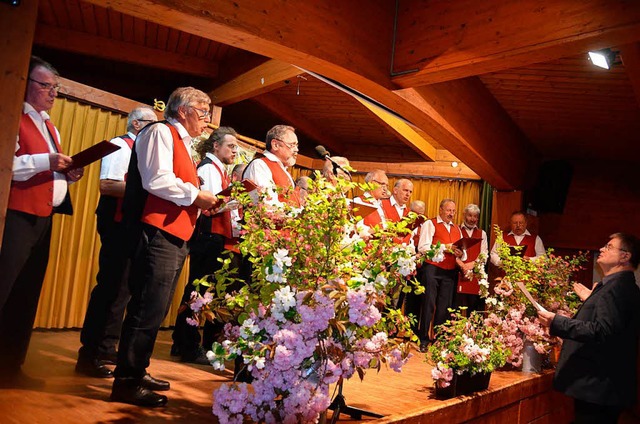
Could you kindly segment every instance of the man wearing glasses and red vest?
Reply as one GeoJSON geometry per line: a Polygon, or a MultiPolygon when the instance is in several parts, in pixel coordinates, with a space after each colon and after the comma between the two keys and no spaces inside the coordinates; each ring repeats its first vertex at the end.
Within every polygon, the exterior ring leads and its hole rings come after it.
{"type": "Polygon", "coordinates": [[[382,207],[382,200],[387,198],[391,195],[388,190],[388,186],[389,180],[384,170],[373,170],[366,174],[364,179],[365,183],[371,184],[375,186],[375,188],[366,192],[361,196],[353,198],[354,203],[364,204],[364,205],[376,207],[377,211],[364,217],[363,222],[366,226],[371,227],[379,225],[383,226],[386,218],[385,213],[382,207]]]}
{"type": "Polygon", "coordinates": [[[297,160],[298,148],[298,140],[293,127],[285,125],[276,125],[267,132],[266,139],[266,149],[263,155],[253,159],[245,169],[243,177],[250,180],[266,192],[268,197],[272,198],[277,188],[279,188],[278,200],[282,202],[286,201],[295,205],[300,205],[299,194],[294,190],[295,182],[286,168],[294,166],[297,160]]]}
{"type": "Polygon", "coordinates": [[[211,192],[199,189],[199,181],[191,154],[192,139],[202,134],[210,121],[210,98],[202,91],[189,87],[175,89],[169,97],[165,112],[166,121],[150,124],[139,133],[134,145],[129,166],[123,207],[124,223],[127,227],[135,250],[132,255],[129,285],[131,295],[122,329],[111,400],[143,406],[164,406],[168,398],[153,391],[169,390],[169,382],[152,378],[147,372],[158,330],[169,309],[177,281],[188,253],[188,242],[194,231],[199,209],[206,213],[218,203],[216,196],[211,192]]]}
{"type": "MultiPolygon", "coordinates": [[[[202,215],[198,218],[197,233],[192,241],[190,251],[189,282],[185,288],[182,300],[183,304],[187,304],[187,308],[177,315],[173,336],[172,356],[181,356],[181,361],[209,365],[205,352],[211,349],[213,343],[223,330],[223,325],[218,320],[214,323],[208,321],[204,323],[203,336],[201,340],[198,328],[187,323],[187,319],[193,315],[188,305],[192,293],[195,289],[192,282],[215,272],[222,266],[217,258],[224,258],[223,251],[233,248],[237,241],[233,236],[232,208],[237,202],[231,201],[218,210],[213,211],[210,215],[202,215]]],[[[237,132],[231,127],[219,127],[205,140],[198,144],[196,151],[202,159],[196,170],[202,182],[202,188],[216,194],[227,188],[232,181],[225,168],[234,163],[238,148],[237,132]]],[[[206,286],[199,286],[202,293],[206,290],[206,286]]],[[[240,266],[238,260],[232,256],[231,260],[237,260],[236,266],[240,266]]]]}
{"type": "Polygon", "coordinates": [[[13,162],[13,171],[0,257],[0,385],[8,387],[33,387],[45,385],[43,381],[31,378],[22,373],[21,367],[26,357],[41,290],[48,262],[52,222],[53,213],[73,214],[67,185],[82,178],[83,168],[71,169],[73,159],[62,153],[59,132],[50,121],[47,112],[52,108],[60,87],[57,71],[48,63],[37,57],[32,57],[29,67],[25,97],[13,162]]]}
{"type": "MultiPolygon", "coordinates": [[[[527,228],[528,222],[526,215],[523,212],[518,211],[511,213],[510,222],[511,231],[502,237],[508,246],[524,246],[523,257],[534,259],[545,254],[545,249],[542,241],[540,237],[529,232],[527,228]]],[[[497,250],[495,242],[490,255],[491,262],[496,266],[500,266],[501,262],[497,250]]]]}
{"type": "Polygon", "coordinates": [[[443,324],[449,317],[448,307],[451,308],[458,275],[458,271],[456,267],[456,258],[466,259],[464,252],[451,245],[463,237],[460,228],[452,222],[456,211],[455,202],[451,199],[443,199],[440,204],[438,217],[425,221],[422,227],[418,250],[423,253],[439,242],[446,247],[444,254],[444,259],[440,262],[425,260],[420,272],[420,282],[425,288],[425,292],[422,296],[422,305],[419,320],[418,336],[420,340],[420,349],[424,352],[429,341],[429,330],[433,316],[433,327],[443,324]]]}
{"type": "Polygon", "coordinates": [[[480,296],[480,288],[477,277],[467,278],[466,274],[472,271],[481,252],[486,256],[488,253],[488,244],[486,232],[477,226],[479,220],[480,210],[478,206],[474,204],[470,204],[465,207],[463,214],[464,220],[462,225],[460,226],[463,238],[470,238],[479,239],[482,241],[469,247],[466,251],[467,257],[464,261],[457,259],[457,263],[460,268],[459,278],[457,286],[454,304],[455,308],[463,306],[468,308],[468,312],[479,310],[482,308],[480,296]]]}
{"type": "Polygon", "coordinates": [[[125,232],[121,222],[122,218],[121,211],[122,201],[125,191],[125,179],[130,159],[132,146],[138,134],[148,123],[158,121],[155,113],[150,107],[137,107],[129,113],[127,121],[127,133],[109,140],[121,148],[102,159],[100,175],[100,199],[96,210],[97,222],[97,230],[100,237],[101,245],[99,256],[99,269],[96,279],[96,285],[92,290],[80,337],[82,345],[79,351],[75,370],[79,373],[98,378],[110,378],[114,374],[105,364],[116,364],[116,346],[120,335],[125,308],[130,296],[127,284],[129,259],[123,246],[125,242],[125,232]]]}

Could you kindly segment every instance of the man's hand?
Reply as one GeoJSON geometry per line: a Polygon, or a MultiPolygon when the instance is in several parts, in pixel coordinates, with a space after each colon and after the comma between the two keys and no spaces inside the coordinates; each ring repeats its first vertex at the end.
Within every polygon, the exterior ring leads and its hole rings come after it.
{"type": "Polygon", "coordinates": [[[457,258],[461,258],[463,255],[463,251],[456,247],[453,247],[453,253],[457,258]]]}
{"type": "Polygon", "coordinates": [[[554,318],[556,314],[545,310],[543,311],[538,310],[537,313],[542,325],[546,327],[549,327],[554,318]]]}
{"type": "Polygon", "coordinates": [[[77,168],[72,170],[71,170],[66,173],[67,179],[73,182],[75,182],[79,180],[84,174],[84,168],[77,168]]]}
{"type": "MultiPolygon", "coordinates": [[[[591,295],[592,291],[585,286],[580,283],[573,283],[573,288],[575,292],[582,301],[584,301],[591,295]]],[[[594,287],[595,289],[595,284],[594,287]]]]}
{"type": "Polygon", "coordinates": [[[473,269],[475,265],[475,261],[471,261],[473,262],[463,263],[461,266],[462,271],[465,272],[472,270],[474,270],[473,269]]]}
{"type": "Polygon", "coordinates": [[[58,172],[62,172],[68,168],[72,164],[72,160],[70,157],[60,153],[49,153],[50,170],[58,172]]]}
{"type": "Polygon", "coordinates": [[[214,194],[208,191],[200,190],[198,195],[193,204],[204,211],[209,211],[215,207],[219,200],[214,194]]]}

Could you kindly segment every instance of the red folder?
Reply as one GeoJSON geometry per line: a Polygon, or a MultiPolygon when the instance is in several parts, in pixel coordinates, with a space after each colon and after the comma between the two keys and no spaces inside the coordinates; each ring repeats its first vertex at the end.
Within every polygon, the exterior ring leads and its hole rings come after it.
{"type": "MultiPolygon", "coordinates": [[[[248,179],[245,179],[241,181],[241,183],[244,188],[246,192],[250,192],[256,190],[258,187],[254,182],[248,179]]],[[[230,184],[230,186],[216,194],[216,196],[230,196],[232,192],[233,187],[230,184]]]]}
{"type": "Polygon", "coordinates": [[[84,167],[120,149],[120,147],[108,141],[104,140],[72,156],[73,163],[66,171],[84,167]]]}
{"type": "Polygon", "coordinates": [[[465,250],[481,242],[483,238],[464,238],[464,237],[453,243],[451,244],[456,247],[462,250],[465,250]]]}

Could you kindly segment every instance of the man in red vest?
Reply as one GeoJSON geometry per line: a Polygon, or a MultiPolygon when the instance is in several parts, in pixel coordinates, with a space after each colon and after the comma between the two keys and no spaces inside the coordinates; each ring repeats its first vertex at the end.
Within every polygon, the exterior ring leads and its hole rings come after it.
{"type": "Polygon", "coordinates": [[[456,261],[460,269],[454,304],[456,309],[462,306],[467,306],[469,312],[481,309],[479,292],[480,288],[477,278],[467,278],[466,274],[472,271],[481,252],[486,256],[488,253],[488,244],[486,232],[477,227],[480,214],[480,210],[478,206],[474,204],[470,204],[465,207],[463,214],[464,219],[463,223],[460,227],[463,238],[470,238],[479,239],[482,241],[470,247],[466,250],[467,258],[463,261],[457,257],[456,261]]]}
{"type": "Polygon", "coordinates": [[[444,253],[444,259],[440,262],[425,260],[420,272],[420,282],[425,288],[425,292],[422,296],[422,303],[417,332],[421,345],[421,350],[425,350],[429,340],[429,329],[433,318],[434,327],[444,323],[450,317],[447,309],[451,307],[458,276],[458,271],[456,267],[456,258],[467,259],[462,251],[451,245],[462,237],[461,229],[452,222],[456,211],[455,201],[448,199],[443,199],[440,204],[438,217],[425,221],[422,227],[418,250],[423,253],[439,242],[447,247],[444,253]]]}
{"type": "Polygon", "coordinates": [[[120,335],[125,309],[130,296],[127,285],[129,260],[123,247],[126,235],[122,224],[121,207],[125,189],[125,179],[130,159],[132,146],[138,134],[148,123],[158,121],[155,113],[150,107],[137,107],[129,113],[127,121],[127,133],[112,139],[111,143],[118,145],[120,149],[102,159],[100,175],[100,199],[96,210],[97,222],[97,230],[100,237],[101,245],[99,256],[99,269],[96,279],[96,285],[92,290],[80,337],[82,345],[79,351],[75,371],[93,377],[108,378],[113,376],[112,372],[105,364],[115,364],[117,355],[116,348],[120,335]]]}
{"type": "Polygon", "coordinates": [[[396,181],[392,190],[392,195],[387,199],[381,199],[381,205],[386,219],[392,222],[398,222],[409,213],[409,208],[408,204],[413,191],[413,185],[411,181],[407,179],[400,179],[396,181]]]}
{"type": "Polygon", "coordinates": [[[364,217],[363,222],[366,226],[371,227],[378,225],[384,225],[385,221],[385,214],[382,205],[382,200],[388,198],[390,195],[388,188],[389,181],[386,173],[382,170],[373,170],[366,174],[364,181],[375,186],[372,190],[366,192],[361,196],[354,198],[354,203],[358,203],[370,206],[376,207],[377,211],[371,213],[364,217]]]}
{"type": "Polygon", "coordinates": [[[295,184],[293,179],[286,168],[294,166],[297,160],[298,148],[298,140],[293,127],[285,125],[276,125],[267,132],[266,139],[266,149],[263,155],[253,159],[245,169],[243,177],[252,181],[259,187],[269,193],[274,193],[277,188],[281,189],[278,199],[283,202],[288,196],[289,201],[299,204],[299,199],[297,194],[294,190],[295,184]]]}
{"type": "Polygon", "coordinates": [[[131,295],[122,329],[111,400],[143,406],[161,406],[167,403],[167,397],[154,392],[154,390],[169,390],[169,382],[155,379],[146,372],[160,325],[169,309],[177,281],[188,253],[188,242],[193,233],[199,210],[210,211],[217,203],[217,199],[211,191],[200,190],[198,177],[191,153],[192,138],[202,134],[210,121],[210,98],[202,91],[189,87],[175,89],[169,97],[165,112],[166,121],[150,124],[139,133],[134,145],[128,170],[123,209],[123,221],[135,250],[132,254],[130,275],[128,283],[131,295]]]}
{"type": "MultiPolygon", "coordinates": [[[[182,301],[188,307],[177,316],[173,335],[172,355],[181,355],[181,361],[209,365],[206,354],[224,327],[218,322],[213,323],[206,321],[204,325],[202,340],[197,327],[188,324],[187,319],[193,314],[188,305],[192,293],[195,289],[192,282],[218,271],[221,265],[217,258],[223,257],[223,251],[232,247],[238,241],[234,238],[231,202],[208,215],[201,215],[198,219],[196,234],[191,243],[190,253],[189,282],[185,288],[182,301]]],[[[232,127],[218,127],[208,139],[203,141],[195,149],[202,159],[198,166],[197,171],[202,183],[201,188],[217,194],[229,186],[231,179],[227,172],[227,166],[234,163],[238,149],[237,133],[232,127]]],[[[203,294],[206,288],[200,285],[200,289],[203,294]]]]}
{"type": "Polygon", "coordinates": [[[13,162],[13,170],[0,256],[0,385],[7,387],[32,387],[44,385],[43,381],[31,378],[22,373],[21,367],[24,362],[28,348],[41,290],[48,262],[52,222],[52,215],[56,213],[73,214],[67,184],[77,181],[83,174],[83,168],[69,170],[73,160],[62,152],[60,145],[60,133],[50,121],[47,113],[52,107],[60,87],[57,71],[48,63],[36,57],[32,57],[29,67],[25,97],[13,162]]]}
{"type": "MultiPolygon", "coordinates": [[[[510,246],[525,246],[523,256],[529,258],[534,259],[545,254],[545,249],[542,241],[539,236],[530,233],[527,229],[528,221],[525,213],[519,211],[511,213],[510,222],[511,231],[507,234],[503,236],[505,242],[510,246]]],[[[495,242],[490,255],[491,262],[496,266],[500,266],[501,262],[497,250],[495,242]]]]}

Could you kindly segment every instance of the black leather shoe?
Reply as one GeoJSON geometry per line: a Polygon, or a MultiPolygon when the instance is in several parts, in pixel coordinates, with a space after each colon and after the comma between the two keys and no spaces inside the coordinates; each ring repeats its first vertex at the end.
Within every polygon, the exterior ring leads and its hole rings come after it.
{"type": "Polygon", "coordinates": [[[180,346],[174,343],[171,348],[170,353],[171,356],[181,356],[181,350],[180,346]]]}
{"type": "Polygon", "coordinates": [[[211,365],[210,361],[206,358],[206,353],[202,347],[198,347],[195,351],[189,352],[185,352],[181,357],[181,362],[185,362],[190,363],[202,365],[211,365]]]}
{"type": "Polygon", "coordinates": [[[86,375],[91,377],[102,378],[113,378],[113,372],[109,368],[104,365],[105,364],[96,358],[90,359],[79,357],[74,370],[78,373],[86,375]]]}
{"type": "Polygon", "coordinates": [[[170,390],[170,383],[167,381],[154,378],[149,374],[147,374],[141,379],[140,384],[141,386],[149,390],[160,391],[165,391],[170,390]]]}
{"type": "Polygon", "coordinates": [[[12,388],[35,389],[39,389],[45,387],[45,380],[34,378],[29,376],[22,372],[22,371],[19,367],[16,371],[8,371],[0,370],[0,388],[12,388]]]}
{"type": "Polygon", "coordinates": [[[117,363],[117,352],[111,352],[109,353],[103,354],[99,354],[98,357],[99,361],[104,365],[116,365],[117,363]]]}
{"type": "Polygon", "coordinates": [[[158,394],[140,385],[131,385],[127,382],[123,384],[119,384],[116,378],[110,397],[111,401],[131,404],[139,406],[150,407],[158,407],[166,405],[168,400],[166,396],[158,394]]]}

